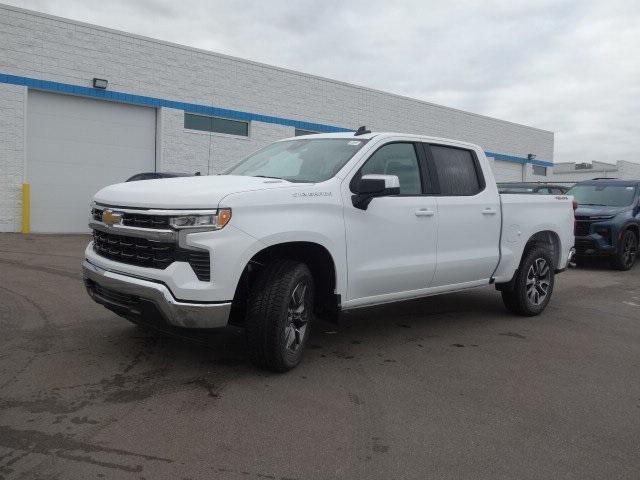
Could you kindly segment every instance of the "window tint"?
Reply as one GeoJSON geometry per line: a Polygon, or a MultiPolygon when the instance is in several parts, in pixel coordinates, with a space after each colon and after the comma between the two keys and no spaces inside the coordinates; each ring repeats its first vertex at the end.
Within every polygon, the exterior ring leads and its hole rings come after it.
{"type": "Polygon", "coordinates": [[[436,145],[431,145],[431,149],[436,169],[440,187],[440,194],[444,196],[463,196],[474,195],[481,191],[482,187],[476,169],[475,161],[470,151],[456,148],[436,145]]]}
{"type": "Polygon", "coordinates": [[[301,136],[314,134],[321,133],[319,132],[308,130],[303,129],[295,128],[295,136],[301,136]]]}
{"type": "Polygon", "coordinates": [[[422,191],[420,172],[417,156],[415,150],[414,145],[409,143],[395,143],[384,146],[378,150],[371,156],[360,170],[361,175],[373,174],[394,175],[398,176],[400,184],[400,194],[407,195],[420,195],[422,191]]]}
{"type": "Polygon", "coordinates": [[[222,118],[185,113],[184,120],[184,127],[188,129],[205,131],[242,136],[248,136],[248,122],[233,120],[222,118]]]}

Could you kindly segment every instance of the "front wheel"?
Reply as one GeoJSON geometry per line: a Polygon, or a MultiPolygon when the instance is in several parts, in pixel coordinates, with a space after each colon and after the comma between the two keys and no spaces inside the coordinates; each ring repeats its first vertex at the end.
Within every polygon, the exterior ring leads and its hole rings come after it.
{"type": "Polygon", "coordinates": [[[637,257],[638,245],[638,239],[635,232],[632,230],[626,230],[621,240],[618,252],[610,262],[613,269],[625,271],[631,269],[635,263],[637,257]]]}
{"type": "Polygon", "coordinates": [[[313,302],[314,284],[312,275],[305,264],[291,260],[282,259],[273,261],[264,268],[252,289],[248,301],[246,323],[246,334],[250,357],[253,363],[260,368],[278,372],[284,372],[296,367],[301,360],[309,335],[311,322],[313,317],[313,302]]]}
{"type": "Polygon", "coordinates": [[[550,300],[553,291],[555,271],[554,263],[549,250],[542,247],[536,247],[527,252],[514,278],[513,289],[501,291],[503,301],[508,310],[522,316],[534,316],[540,314],[546,307],[550,300]]]}

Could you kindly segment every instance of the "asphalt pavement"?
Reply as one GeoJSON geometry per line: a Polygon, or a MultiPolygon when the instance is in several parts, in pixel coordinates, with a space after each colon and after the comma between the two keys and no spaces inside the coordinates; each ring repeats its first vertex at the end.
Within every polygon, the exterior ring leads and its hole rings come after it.
{"type": "Polygon", "coordinates": [[[363,311],[345,317],[342,327],[317,323],[303,364],[287,374],[276,375],[255,370],[248,361],[241,332],[234,330],[176,338],[137,327],[91,301],[84,291],[80,264],[88,236],[0,234],[0,478],[10,479],[301,479],[636,479],[640,477],[640,265],[630,272],[615,272],[597,261],[559,275],[552,301],[544,314],[530,319],[513,316],[503,308],[499,293],[490,287],[363,311]]]}

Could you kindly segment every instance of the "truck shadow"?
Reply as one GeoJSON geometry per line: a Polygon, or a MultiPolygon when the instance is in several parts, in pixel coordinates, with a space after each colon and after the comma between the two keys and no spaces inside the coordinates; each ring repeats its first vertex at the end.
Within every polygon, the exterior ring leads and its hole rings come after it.
{"type": "Polygon", "coordinates": [[[610,265],[608,259],[604,258],[590,257],[585,258],[580,258],[576,260],[577,266],[575,267],[579,270],[598,271],[611,271],[616,272],[610,265]]]}
{"type": "MultiPolygon", "coordinates": [[[[436,296],[356,310],[342,316],[338,325],[321,321],[315,321],[309,341],[309,350],[331,350],[341,345],[375,343],[383,337],[388,345],[402,344],[415,335],[456,338],[465,326],[509,321],[515,318],[505,310],[499,294],[492,289],[492,288],[436,296]]],[[[142,335],[155,338],[164,338],[165,347],[171,350],[171,355],[185,356],[194,362],[205,362],[210,366],[231,367],[250,366],[242,329],[230,328],[212,332],[181,330],[163,332],[139,327],[131,330],[132,337],[142,335]]]]}

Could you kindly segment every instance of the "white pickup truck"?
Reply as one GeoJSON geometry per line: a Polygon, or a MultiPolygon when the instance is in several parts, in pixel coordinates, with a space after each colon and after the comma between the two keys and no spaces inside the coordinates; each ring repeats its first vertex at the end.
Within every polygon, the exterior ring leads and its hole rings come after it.
{"type": "Polygon", "coordinates": [[[521,315],[537,315],[544,310],[552,295],[555,274],[567,268],[574,243],[574,218],[571,196],[499,195],[489,163],[480,147],[464,142],[396,133],[371,133],[362,128],[354,133],[308,135],[279,141],[265,147],[221,175],[130,182],[108,186],[96,193],[89,220],[93,234],[83,265],[86,288],[92,299],[131,321],[163,327],[216,328],[234,325],[245,327],[250,357],[257,366],[275,371],[287,371],[299,364],[314,318],[337,319],[339,312],[493,284],[501,291],[507,309],[521,315]]]}

